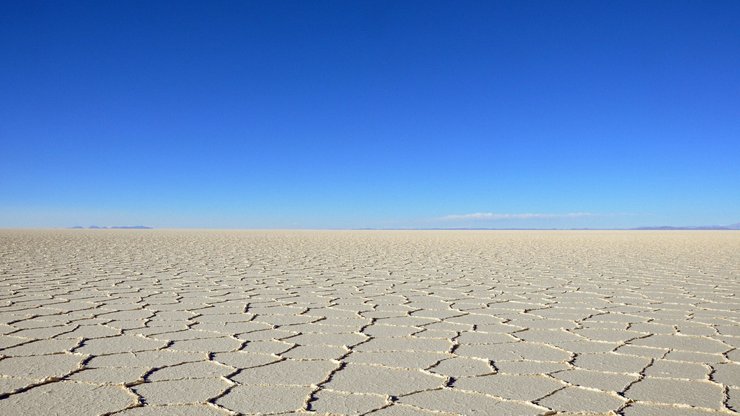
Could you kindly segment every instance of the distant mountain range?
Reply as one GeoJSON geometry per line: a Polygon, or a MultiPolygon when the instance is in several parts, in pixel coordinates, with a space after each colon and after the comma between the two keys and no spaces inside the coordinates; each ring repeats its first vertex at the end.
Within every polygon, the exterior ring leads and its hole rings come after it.
{"type": "Polygon", "coordinates": [[[649,226],[632,228],[632,230],[740,230],[740,223],[733,224],[722,226],[717,225],[701,226],[649,226]]]}
{"type": "Polygon", "coordinates": [[[102,226],[92,225],[88,227],[78,226],[69,227],[72,229],[153,229],[153,227],[145,226],[141,225],[127,226],[102,226]]]}
{"type": "MultiPolygon", "coordinates": [[[[540,230],[545,231],[549,230],[553,231],[562,230],[646,230],[666,231],[677,230],[740,230],[740,223],[735,224],[723,225],[689,226],[646,226],[630,228],[588,228],[584,227],[574,228],[487,228],[463,227],[441,228],[389,228],[384,230],[481,230],[496,230],[500,231],[529,230],[533,231],[540,230]]],[[[378,228],[361,228],[358,230],[383,230],[378,228]]]]}
{"type": "MultiPolygon", "coordinates": [[[[653,230],[660,231],[683,230],[740,230],[740,223],[734,223],[736,224],[724,225],[690,226],[646,226],[622,229],[621,230],[653,230]]],[[[451,230],[498,230],[502,231],[507,230],[620,230],[616,228],[605,229],[601,228],[467,228],[461,227],[459,228],[406,228],[390,229],[368,228],[361,228],[358,230],[451,230]]],[[[68,227],[71,229],[152,229],[155,228],[142,225],[126,226],[102,226],[92,225],[87,227],[79,226],[68,227]]]]}

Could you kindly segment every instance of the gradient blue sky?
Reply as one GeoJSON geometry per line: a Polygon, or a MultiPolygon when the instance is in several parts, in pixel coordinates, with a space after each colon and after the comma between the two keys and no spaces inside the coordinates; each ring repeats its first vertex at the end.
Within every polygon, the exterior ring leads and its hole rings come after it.
{"type": "Polygon", "coordinates": [[[234,2],[92,1],[87,2],[3,1],[0,9],[0,227],[47,227],[143,224],[160,227],[288,228],[303,227],[624,227],[644,225],[728,224],[740,220],[740,1],[514,1],[510,2],[362,1],[234,2]]]}

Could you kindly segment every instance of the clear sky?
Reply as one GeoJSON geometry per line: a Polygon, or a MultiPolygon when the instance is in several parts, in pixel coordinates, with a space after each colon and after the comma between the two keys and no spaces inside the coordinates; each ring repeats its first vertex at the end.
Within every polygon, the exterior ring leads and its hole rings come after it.
{"type": "Polygon", "coordinates": [[[274,228],[321,227],[611,227],[740,223],[740,1],[482,1],[265,1],[88,1],[1,1],[0,9],[0,227],[63,227],[77,225],[146,225],[162,227],[274,228]]]}

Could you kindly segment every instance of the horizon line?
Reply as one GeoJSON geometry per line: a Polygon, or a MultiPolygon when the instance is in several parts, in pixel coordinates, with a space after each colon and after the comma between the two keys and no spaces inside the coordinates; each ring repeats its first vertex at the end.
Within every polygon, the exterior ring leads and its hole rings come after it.
{"type": "Polygon", "coordinates": [[[740,231],[740,224],[733,224],[728,226],[646,226],[622,228],[573,227],[567,228],[538,228],[516,227],[495,228],[483,227],[391,227],[387,228],[365,227],[317,227],[293,228],[277,227],[273,228],[251,227],[226,228],[220,227],[98,227],[0,227],[0,230],[56,230],[97,231],[133,231],[184,230],[244,231],[740,231]]]}

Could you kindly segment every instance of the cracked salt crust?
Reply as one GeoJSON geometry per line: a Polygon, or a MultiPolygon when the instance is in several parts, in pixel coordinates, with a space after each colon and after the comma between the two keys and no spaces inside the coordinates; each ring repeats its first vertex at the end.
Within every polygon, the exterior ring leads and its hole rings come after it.
{"type": "Polygon", "coordinates": [[[350,415],[476,415],[613,414],[629,416],[678,415],[731,415],[740,411],[740,234],[732,232],[583,232],[349,232],[61,231],[0,231],[0,414],[135,415],[345,414],[350,415]]]}

